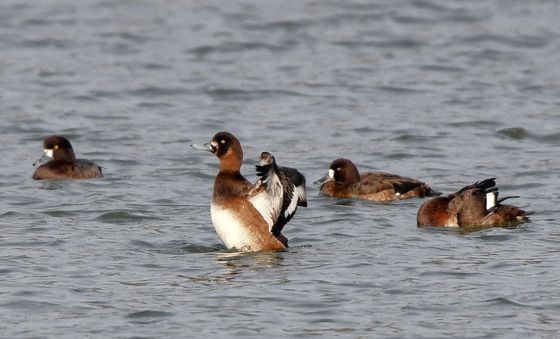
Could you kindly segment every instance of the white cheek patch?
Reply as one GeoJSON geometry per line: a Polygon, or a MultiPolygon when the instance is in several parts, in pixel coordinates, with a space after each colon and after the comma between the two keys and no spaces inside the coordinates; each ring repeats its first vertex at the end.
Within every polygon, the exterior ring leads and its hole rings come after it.
{"type": "Polygon", "coordinates": [[[333,169],[329,169],[328,174],[329,178],[334,179],[335,171],[333,169]]]}
{"type": "Polygon", "coordinates": [[[50,158],[53,158],[53,150],[51,149],[44,149],[44,154],[50,158]]]}
{"type": "Polygon", "coordinates": [[[213,139],[210,143],[210,144],[212,148],[216,148],[218,147],[218,143],[215,141],[213,139]]]}

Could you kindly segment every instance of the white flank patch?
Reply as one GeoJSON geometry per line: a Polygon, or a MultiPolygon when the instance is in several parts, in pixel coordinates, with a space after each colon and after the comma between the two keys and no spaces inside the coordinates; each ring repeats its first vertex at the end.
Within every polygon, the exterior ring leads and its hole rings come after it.
{"type": "Polygon", "coordinates": [[[44,149],[44,153],[47,157],[52,158],[53,158],[53,150],[51,149],[44,149]]]}
{"type": "Polygon", "coordinates": [[[223,242],[228,249],[234,248],[239,249],[250,249],[251,241],[251,237],[247,230],[239,220],[232,213],[225,209],[218,208],[211,204],[211,218],[216,231],[223,242]]]}
{"type": "Polygon", "coordinates": [[[486,195],[486,209],[489,211],[495,207],[497,202],[497,192],[495,191],[491,192],[488,192],[486,195]]]}

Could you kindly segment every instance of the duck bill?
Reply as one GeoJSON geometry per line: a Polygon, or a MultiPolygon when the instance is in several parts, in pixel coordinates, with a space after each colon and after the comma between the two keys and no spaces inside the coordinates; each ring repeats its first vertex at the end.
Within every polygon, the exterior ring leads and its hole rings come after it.
{"type": "Polygon", "coordinates": [[[42,164],[52,159],[53,157],[53,150],[49,149],[44,149],[44,151],[41,157],[34,162],[33,165],[34,167],[38,165],[42,164]]]}
{"type": "Polygon", "coordinates": [[[209,142],[210,143],[200,144],[191,144],[191,148],[192,147],[198,150],[207,151],[213,153],[215,152],[213,146],[212,148],[212,144],[209,142]]]}
{"type": "Polygon", "coordinates": [[[333,180],[329,174],[326,174],[325,176],[317,180],[312,184],[316,185],[323,184],[327,182],[333,181],[333,180]]]}
{"type": "Polygon", "coordinates": [[[319,184],[323,184],[331,181],[335,181],[334,176],[335,178],[335,172],[333,169],[329,169],[326,175],[323,177],[319,179],[314,182],[315,185],[319,184]]]}

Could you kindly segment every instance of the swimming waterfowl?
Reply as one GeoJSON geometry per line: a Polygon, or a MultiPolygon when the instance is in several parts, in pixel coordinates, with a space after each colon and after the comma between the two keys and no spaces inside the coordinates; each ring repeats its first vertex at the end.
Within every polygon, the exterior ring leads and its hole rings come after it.
{"type": "Polygon", "coordinates": [[[360,198],[369,200],[385,202],[416,197],[435,196],[441,194],[434,191],[425,183],[415,179],[394,174],[382,172],[371,172],[360,174],[358,170],[352,161],[344,158],[340,158],[335,160],[330,164],[328,173],[322,178],[316,181],[315,184],[322,184],[319,191],[326,196],[345,198],[360,198]]]}
{"type": "Polygon", "coordinates": [[[528,220],[528,216],[532,212],[527,212],[515,206],[502,204],[506,199],[515,198],[512,196],[505,197],[498,199],[498,188],[496,187],[495,178],[489,178],[464,187],[457,192],[444,196],[437,197],[429,200],[422,204],[417,214],[417,227],[424,227],[432,226],[449,227],[490,226],[501,227],[528,220]]]}
{"type": "Polygon", "coordinates": [[[209,151],[217,156],[220,161],[220,168],[214,182],[213,194],[211,206],[211,218],[217,233],[227,248],[245,251],[257,251],[280,250],[288,248],[288,240],[281,233],[284,226],[293,216],[298,206],[306,206],[305,185],[305,177],[295,169],[277,166],[274,158],[270,153],[264,152],[257,167],[259,178],[255,184],[250,183],[240,172],[243,159],[243,151],[239,140],[232,134],[228,132],[218,132],[213,137],[210,142],[204,145],[191,145],[195,148],[209,151]]]}
{"type": "Polygon", "coordinates": [[[83,159],[77,159],[71,144],[66,138],[58,135],[54,135],[45,138],[43,144],[44,154],[37,162],[33,164],[34,166],[47,160],[47,162],[39,166],[35,171],[32,178],[37,180],[48,179],[86,179],[103,177],[102,171],[101,167],[91,161],[83,159]]]}

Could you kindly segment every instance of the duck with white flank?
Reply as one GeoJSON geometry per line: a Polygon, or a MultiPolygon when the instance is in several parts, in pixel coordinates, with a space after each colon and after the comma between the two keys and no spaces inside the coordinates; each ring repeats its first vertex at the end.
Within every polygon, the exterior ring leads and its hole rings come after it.
{"type": "Polygon", "coordinates": [[[256,251],[281,250],[288,247],[288,240],[281,233],[284,226],[293,216],[298,206],[307,206],[305,191],[305,177],[295,169],[277,166],[274,158],[269,152],[263,152],[257,170],[259,178],[255,184],[250,183],[240,172],[243,159],[243,152],[239,140],[229,132],[218,132],[213,137],[211,141],[204,145],[191,145],[195,148],[208,151],[215,154],[220,161],[220,169],[215,179],[211,207],[211,216],[215,229],[227,248],[245,251],[256,251]]]}
{"type": "Polygon", "coordinates": [[[503,227],[512,225],[528,220],[528,215],[533,214],[512,205],[502,204],[504,200],[517,197],[511,196],[505,197],[498,199],[498,188],[496,187],[495,178],[489,178],[470,185],[465,186],[458,191],[449,195],[437,197],[427,201],[421,205],[417,214],[417,223],[418,227],[436,226],[443,227],[467,227],[471,226],[494,227],[503,227]]]}

